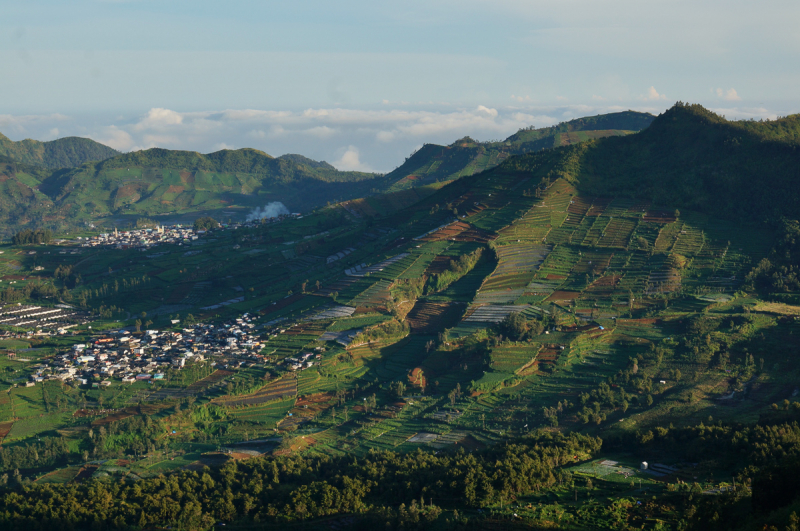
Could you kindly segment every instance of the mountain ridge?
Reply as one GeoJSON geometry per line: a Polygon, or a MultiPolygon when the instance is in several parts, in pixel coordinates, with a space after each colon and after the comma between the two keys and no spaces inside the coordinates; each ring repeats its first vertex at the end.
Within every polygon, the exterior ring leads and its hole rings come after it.
{"type": "Polygon", "coordinates": [[[6,156],[25,164],[42,166],[49,169],[56,169],[66,167],[76,167],[90,161],[101,161],[119,155],[120,152],[88,138],[76,137],[65,137],[46,142],[30,139],[26,139],[19,141],[13,141],[0,133],[0,155],[6,156]]]}

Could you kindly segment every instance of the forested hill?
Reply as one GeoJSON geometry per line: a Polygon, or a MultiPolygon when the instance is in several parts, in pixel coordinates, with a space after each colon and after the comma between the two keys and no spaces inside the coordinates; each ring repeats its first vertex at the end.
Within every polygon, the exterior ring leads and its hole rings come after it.
{"type": "MultiPolygon", "coordinates": [[[[60,227],[123,214],[133,216],[178,215],[226,209],[231,213],[238,209],[243,215],[256,207],[272,201],[280,201],[294,211],[305,211],[327,203],[366,196],[386,188],[386,179],[378,174],[340,171],[330,165],[299,156],[274,157],[254,149],[224,150],[208,154],[155,148],[120,155],[104,161],[87,163],[77,168],[53,172],[49,177],[27,181],[56,204],[50,218],[56,225],[46,227],[59,231],[60,227]]],[[[32,223],[34,218],[21,216],[32,223]]]]}
{"type": "Polygon", "coordinates": [[[101,161],[119,155],[118,151],[87,138],[73,137],[67,137],[45,142],[29,139],[14,142],[0,133],[0,154],[8,157],[20,163],[42,166],[51,169],[79,166],[90,161],[101,161]]]}
{"type": "Polygon", "coordinates": [[[679,206],[729,219],[776,220],[782,216],[798,218],[800,210],[800,114],[773,121],[729,121],[698,105],[678,103],[654,120],[650,127],[638,134],[619,138],[607,138],[543,154],[528,154],[508,160],[503,166],[504,171],[526,171],[565,176],[576,184],[581,191],[592,195],[633,197],[661,205],[679,206]]]}
{"type": "Polygon", "coordinates": [[[651,114],[632,111],[621,112],[576,119],[546,128],[525,128],[501,142],[479,142],[467,137],[458,140],[448,146],[426,144],[411,156],[399,167],[386,176],[395,182],[393,189],[401,189],[436,181],[448,180],[478,173],[496,166],[512,156],[539,151],[555,147],[570,145],[593,139],[611,136],[623,136],[647,128],[655,117],[651,114]]]}

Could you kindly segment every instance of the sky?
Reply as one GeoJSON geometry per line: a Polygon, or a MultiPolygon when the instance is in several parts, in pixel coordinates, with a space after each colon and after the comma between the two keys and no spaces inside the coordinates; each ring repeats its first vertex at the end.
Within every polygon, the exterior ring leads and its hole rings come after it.
{"type": "Polygon", "coordinates": [[[527,126],[543,127],[578,117],[630,109],[658,114],[678,101],[701,104],[728,118],[770,118],[800,112],[800,56],[800,3],[793,1],[691,0],[492,0],[316,1],[93,0],[0,2],[0,132],[14,140],[86,136],[122,151],[160,147],[205,152],[250,146],[276,156],[295,152],[349,170],[389,172],[424,143],[448,144],[466,135],[481,140],[502,139],[527,126]]]}

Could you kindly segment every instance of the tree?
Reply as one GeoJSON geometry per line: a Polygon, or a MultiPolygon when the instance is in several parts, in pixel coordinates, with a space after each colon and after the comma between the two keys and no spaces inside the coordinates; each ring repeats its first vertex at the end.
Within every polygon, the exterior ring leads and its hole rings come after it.
{"type": "Polygon", "coordinates": [[[194,231],[205,231],[218,228],[221,225],[217,221],[209,216],[205,216],[197,219],[194,223],[194,231]]]}

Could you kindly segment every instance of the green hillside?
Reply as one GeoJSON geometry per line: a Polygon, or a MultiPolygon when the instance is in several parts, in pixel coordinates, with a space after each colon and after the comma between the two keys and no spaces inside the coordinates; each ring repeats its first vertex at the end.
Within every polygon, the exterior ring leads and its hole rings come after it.
{"type": "Polygon", "coordinates": [[[0,133],[0,155],[6,156],[24,164],[37,165],[52,169],[79,166],[87,162],[104,160],[119,155],[118,151],[87,138],[73,137],[67,137],[45,142],[29,139],[14,142],[0,133]]]}
{"type": "Polygon", "coordinates": [[[587,193],[610,196],[623,196],[649,201],[656,205],[671,205],[700,211],[729,219],[767,220],[776,221],[782,216],[797,218],[800,214],[800,144],[800,114],[769,122],[741,121],[728,121],[699,106],[679,103],[658,117],[649,128],[638,134],[623,138],[611,138],[584,144],[545,154],[526,155],[508,161],[504,169],[518,171],[533,171],[540,175],[545,167],[555,175],[563,175],[587,193]]]}
{"type": "Polygon", "coordinates": [[[622,136],[645,129],[655,118],[649,114],[629,111],[576,119],[546,128],[524,128],[502,142],[478,142],[466,136],[448,146],[426,144],[405,161],[402,165],[387,175],[395,182],[392,191],[432,182],[449,180],[481,172],[496,166],[512,156],[580,143],[589,140],[612,136],[622,136]]]}
{"type": "Polygon", "coordinates": [[[216,212],[219,216],[244,215],[255,207],[274,201],[281,201],[294,211],[304,211],[324,204],[368,195],[386,187],[387,179],[375,174],[337,171],[333,166],[297,155],[275,158],[254,149],[225,150],[205,155],[194,152],[151,149],[116,156],[101,162],[86,163],[77,168],[48,171],[18,164],[7,158],[4,173],[8,190],[0,204],[0,218],[3,222],[5,236],[24,226],[43,226],[60,231],[113,216],[116,223],[141,216],[190,216],[203,212],[216,212]]]}
{"type": "MultiPolygon", "coordinates": [[[[208,528],[220,521],[228,529],[347,528],[416,529],[795,529],[800,503],[797,475],[800,445],[797,337],[800,332],[800,209],[795,195],[800,115],[769,122],[729,122],[698,106],[677,104],[640,133],[513,157],[489,170],[453,180],[336,203],[279,223],[214,232],[190,242],[160,245],[155,252],[58,244],[0,246],[1,299],[8,323],[22,302],[51,307],[57,298],[89,313],[91,322],[70,329],[76,335],[6,339],[0,347],[0,405],[0,474],[7,474],[7,510],[0,514],[2,528],[25,529],[49,514],[69,514],[70,526],[88,529],[102,513],[118,527],[208,528]],[[139,339],[156,360],[166,375],[156,383],[124,382],[122,374],[89,374],[87,384],[48,381],[22,386],[59,354],[93,341],[98,349],[130,349],[139,339]],[[245,332],[252,350],[214,339],[245,332]],[[146,510],[165,501],[165,484],[176,502],[168,512],[146,510]],[[157,347],[144,337],[143,329],[164,331],[157,347]],[[94,502],[113,490],[126,504],[94,502]],[[174,355],[186,361],[182,369],[165,366],[174,355]],[[124,339],[106,332],[128,328],[124,339]]],[[[139,194],[131,209],[208,186],[244,198],[243,188],[281,181],[286,190],[306,181],[324,186],[383,184],[379,177],[320,174],[329,168],[297,157],[274,159],[253,150],[206,155],[152,151],[117,160],[66,171],[40,186],[60,190],[59,205],[87,196],[91,176],[112,193],[104,205],[139,194]],[[174,169],[135,170],[160,161],[174,169]]],[[[37,176],[6,161],[9,190],[37,176]]]]}

